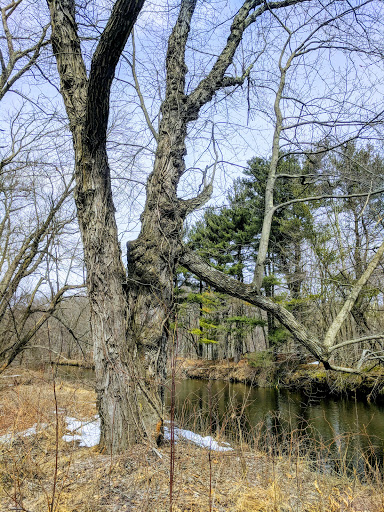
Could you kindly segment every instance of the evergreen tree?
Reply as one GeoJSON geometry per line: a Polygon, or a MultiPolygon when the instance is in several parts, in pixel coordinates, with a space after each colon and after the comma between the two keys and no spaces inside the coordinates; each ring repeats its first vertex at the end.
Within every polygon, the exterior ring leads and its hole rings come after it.
{"type": "MultiPolygon", "coordinates": [[[[237,180],[227,198],[228,205],[217,209],[210,208],[206,210],[204,216],[189,233],[189,244],[218,269],[243,281],[247,270],[252,272],[257,252],[263,217],[265,188],[270,161],[256,157],[250,161],[244,176],[237,180]]],[[[267,296],[274,297],[276,285],[283,282],[289,291],[289,299],[296,301],[297,311],[303,274],[301,267],[301,246],[309,230],[305,227],[312,224],[311,208],[302,202],[287,207],[279,209],[276,213],[271,230],[270,253],[266,267],[263,288],[267,296]]],[[[305,175],[311,171],[310,166],[301,163],[297,157],[290,155],[281,155],[279,169],[280,176],[276,190],[276,202],[283,203],[307,193],[310,185],[305,182],[305,175]],[[299,184],[291,177],[297,175],[303,176],[299,184]]],[[[236,359],[242,351],[241,336],[247,321],[240,303],[233,320],[232,330],[239,334],[235,347],[236,359]]],[[[282,334],[271,316],[268,316],[269,340],[280,342],[282,334]]],[[[283,335],[288,336],[284,329],[283,335]]]]}

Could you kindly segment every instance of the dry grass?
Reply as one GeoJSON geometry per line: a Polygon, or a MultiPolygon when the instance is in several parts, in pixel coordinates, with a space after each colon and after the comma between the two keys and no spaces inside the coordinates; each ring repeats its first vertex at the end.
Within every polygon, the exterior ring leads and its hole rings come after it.
{"type": "MultiPolygon", "coordinates": [[[[0,444],[0,511],[21,510],[32,512],[116,512],[120,511],[163,512],[170,510],[169,489],[170,446],[161,448],[161,459],[148,447],[140,444],[118,458],[99,453],[96,449],[80,448],[74,443],[65,443],[61,438],[65,430],[63,417],[67,415],[86,420],[95,414],[95,397],[93,392],[70,384],[56,382],[57,404],[61,413],[57,421],[51,376],[33,372],[12,371],[22,376],[2,378],[0,435],[20,432],[36,424],[40,427],[38,435],[27,437],[14,436],[11,442],[0,444]],[[53,505],[52,501],[57,454],[57,474],[53,505]],[[60,441],[56,447],[56,432],[60,441]]],[[[209,512],[209,483],[211,470],[212,490],[212,512],[369,512],[384,512],[384,496],[379,480],[374,484],[364,485],[341,478],[321,475],[310,470],[307,462],[299,456],[283,457],[259,452],[244,445],[231,452],[212,453],[210,465],[208,451],[188,443],[178,443],[175,449],[175,473],[172,512],[209,512]]]]}

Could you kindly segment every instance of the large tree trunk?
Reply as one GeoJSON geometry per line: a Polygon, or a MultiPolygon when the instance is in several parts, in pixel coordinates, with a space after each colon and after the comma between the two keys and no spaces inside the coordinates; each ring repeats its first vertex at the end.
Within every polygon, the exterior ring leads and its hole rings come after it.
{"type": "Polygon", "coordinates": [[[102,423],[101,447],[113,452],[120,451],[142,436],[159,439],[163,415],[162,404],[166,359],[166,349],[173,298],[173,280],[181,246],[183,218],[210,198],[212,184],[206,185],[197,197],[186,200],[177,199],[177,186],[184,171],[185,141],[188,123],[198,118],[201,108],[210,101],[220,88],[241,85],[249,74],[250,68],[240,77],[224,76],[241,41],[244,30],[266,11],[303,0],[285,0],[268,5],[258,0],[246,0],[234,18],[226,45],[208,74],[188,96],[185,91],[186,73],[185,52],[192,16],[198,0],[182,0],[178,18],[169,40],[167,56],[167,78],[165,98],[161,108],[161,120],[157,137],[158,144],[153,172],[147,182],[147,201],[141,218],[142,228],[138,239],[130,244],[127,276],[122,262],[113,205],[110,174],[106,151],[106,143],[110,90],[118,61],[144,0],[117,0],[93,56],[89,78],[87,76],[76,25],[74,0],[47,0],[50,9],[52,26],[52,42],[61,81],[61,90],[72,131],[76,160],[76,202],[87,270],[87,282],[91,308],[99,411],[102,423]]]}
{"type": "Polygon", "coordinates": [[[170,330],[170,322],[173,312],[174,277],[178,260],[178,253],[181,241],[182,219],[178,214],[175,193],[172,200],[172,190],[166,190],[165,184],[159,184],[156,175],[157,165],[147,188],[147,202],[142,217],[142,227],[140,235],[136,241],[130,243],[128,266],[127,292],[128,296],[128,316],[127,329],[128,344],[136,347],[138,360],[141,368],[141,374],[145,379],[145,391],[156,406],[155,408],[159,413],[159,419],[163,416],[162,406],[166,373],[167,351],[167,340],[172,334],[170,330]]]}
{"type": "Polygon", "coordinates": [[[152,387],[146,376],[143,354],[137,349],[133,335],[127,324],[127,298],[126,273],[122,261],[110,185],[105,187],[105,180],[109,180],[109,170],[105,150],[101,148],[91,156],[87,157],[84,148],[76,167],[78,186],[76,196],[76,201],[84,248],[84,253],[87,270],[87,285],[91,308],[91,320],[98,403],[98,408],[101,420],[101,447],[113,452],[121,451],[140,438],[145,437],[152,439],[157,437],[159,433],[155,428],[162,416],[160,403],[156,395],[152,396],[152,387]],[[88,177],[87,182],[81,180],[83,175],[88,177]]]}
{"type": "Polygon", "coordinates": [[[119,452],[140,438],[146,437],[151,440],[159,437],[162,414],[161,401],[148,380],[145,369],[146,364],[141,347],[135,344],[137,335],[132,326],[132,321],[128,326],[127,276],[122,262],[112,196],[110,173],[106,150],[106,136],[109,108],[109,96],[115,68],[143,1],[123,0],[117,1],[93,57],[90,75],[88,79],[82,56],[75,18],[75,5],[73,0],[48,0],[52,24],[52,42],[61,81],[61,90],[70,123],[75,153],[75,165],[76,187],[75,197],[87,271],[87,284],[90,303],[99,415],[101,419],[101,436],[100,447],[111,452],[119,452]]]}

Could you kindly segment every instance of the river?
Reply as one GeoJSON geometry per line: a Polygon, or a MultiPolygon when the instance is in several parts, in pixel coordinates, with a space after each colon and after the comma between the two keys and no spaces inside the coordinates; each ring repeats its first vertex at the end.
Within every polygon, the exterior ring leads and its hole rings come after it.
{"type": "MultiPolygon", "coordinates": [[[[322,461],[325,470],[334,469],[338,472],[355,473],[363,475],[383,467],[384,433],[384,405],[369,403],[351,398],[343,398],[320,394],[308,394],[273,388],[256,388],[246,385],[218,381],[182,380],[177,383],[175,402],[175,418],[185,427],[201,432],[210,432],[236,442],[243,440],[252,445],[279,455],[306,455],[316,461],[316,467],[322,461]]],[[[167,398],[167,406],[171,405],[171,398],[168,391],[167,398]]]]}
{"type": "MultiPolygon", "coordinates": [[[[321,460],[325,470],[334,469],[338,472],[356,473],[362,475],[383,467],[384,437],[384,405],[372,403],[347,397],[342,398],[319,393],[310,395],[304,393],[272,388],[255,388],[247,385],[230,383],[222,381],[207,381],[187,379],[176,382],[175,409],[175,418],[180,426],[204,434],[212,434],[234,443],[244,442],[277,455],[281,454],[295,456],[304,454],[316,461],[317,468],[321,460]]],[[[69,379],[93,379],[93,371],[61,366],[59,376],[69,379]]],[[[166,393],[166,406],[171,407],[170,387],[166,393]]]]}

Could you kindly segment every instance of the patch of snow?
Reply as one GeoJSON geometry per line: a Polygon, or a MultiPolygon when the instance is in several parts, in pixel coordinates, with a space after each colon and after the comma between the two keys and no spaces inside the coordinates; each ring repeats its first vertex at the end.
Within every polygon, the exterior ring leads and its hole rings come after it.
{"type": "MultiPolygon", "coordinates": [[[[63,435],[63,440],[68,442],[79,441],[79,446],[84,447],[92,447],[98,445],[100,440],[100,418],[96,415],[93,421],[84,422],[72,417],[66,417],[67,429],[70,433],[63,435]]],[[[207,448],[213,451],[231,451],[234,449],[226,442],[219,443],[210,436],[202,436],[192,431],[182,429],[178,427],[174,427],[174,437],[175,441],[184,439],[193,443],[201,447],[207,448]]],[[[14,434],[7,434],[0,437],[0,443],[8,443],[17,437],[28,437],[36,434],[47,426],[46,424],[37,424],[21,432],[14,434]]],[[[171,428],[165,425],[164,430],[164,437],[167,441],[171,439],[171,428]]]]}
{"type": "MultiPolygon", "coordinates": [[[[69,417],[65,418],[67,423],[67,430],[72,433],[63,436],[63,440],[68,441],[66,442],[80,441],[79,446],[91,447],[98,445],[100,438],[100,420],[98,416],[95,416],[95,420],[85,423],[80,421],[75,418],[69,417]]],[[[187,440],[199,446],[215,451],[231,451],[233,450],[228,443],[225,442],[219,443],[210,436],[206,436],[204,437],[191,431],[175,427],[174,430],[174,435],[175,441],[183,439],[187,440]]],[[[164,436],[166,440],[170,440],[171,436],[170,427],[164,426],[164,436]]]]}
{"type": "Polygon", "coordinates": [[[39,430],[37,430],[38,424],[36,423],[31,427],[29,428],[24,431],[16,433],[11,433],[0,436],[0,443],[7,443],[18,437],[28,437],[36,434],[46,427],[48,425],[44,424],[40,424],[39,426],[39,430]]]}
{"type": "MultiPolygon", "coordinates": [[[[33,435],[35,435],[37,432],[37,424],[35,424],[35,425],[26,430],[22,433],[23,437],[27,437],[33,435]]],[[[41,425],[42,428],[46,427],[44,426],[46,425],[41,425]]]]}
{"type": "Polygon", "coordinates": [[[319,361],[315,361],[308,364],[314,365],[318,365],[321,363],[319,361]]]}
{"type": "Polygon", "coordinates": [[[1,378],[11,378],[20,377],[23,375],[16,374],[14,375],[2,375],[1,378]]]}
{"type": "MultiPolygon", "coordinates": [[[[210,436],[206,436],[204,437],[191,431],[182,429],[174,426],[174,438],[176,442],[180,439],[185,439],[201,447],[207,448],[214,451],[231,451],[233,450],[228,443],[224,442],[220,443],[220,444],[216,441],[210,436]]],[[[171,432],[170,427],[164,426],[164,437],[167,441],[171,439],[171,432]]]]}
{"type": "Polygon", "coordinates": [[[79,446],[92,447],[98,445],[100,440],[100,420],[98,416],[96,416],[94,421],[84,422],[77,420],[76,418],[68,417],[65,418],[67,425],[67,430],[72,433],[63,436],[63,440],[69,442],[80,441],[79,446]]]}

